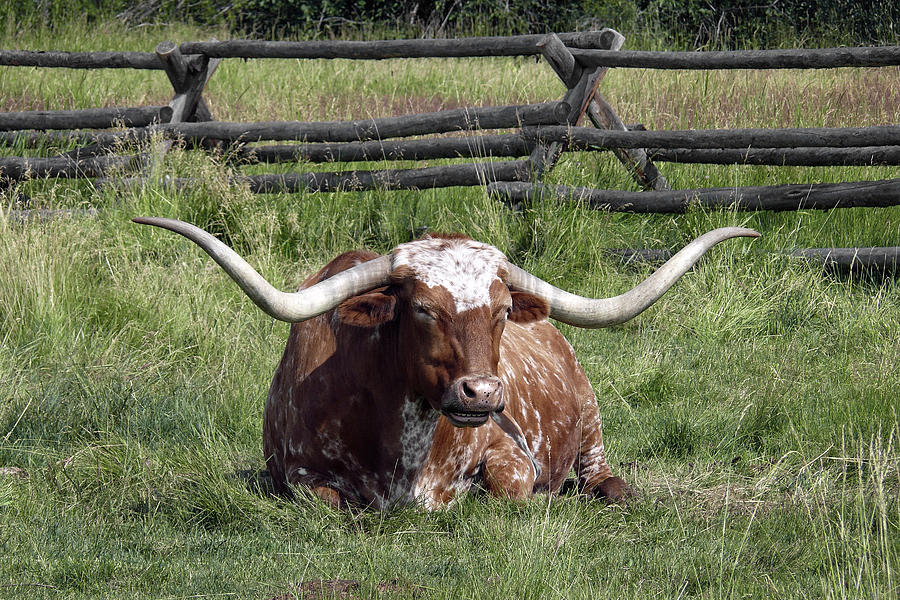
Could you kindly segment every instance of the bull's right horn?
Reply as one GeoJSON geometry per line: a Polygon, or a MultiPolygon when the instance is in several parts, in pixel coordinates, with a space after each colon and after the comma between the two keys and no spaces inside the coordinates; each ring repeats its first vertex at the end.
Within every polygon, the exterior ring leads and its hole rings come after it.
{"type": "Polygon", "coordinates": [[[259,308],[271,316],[282,321],[295,322],[307,320],[334,308],[346,299],[387,284],[391,270],[391,256],[382,256],[339,273],[312,286],[294,293],[288,293],[277,290],[233,250],[207,232],[191,224],[172,219],[152,217],[139,217],[132,220],[137,223],[157,226],[177,233],[193,241],[212,257],[241,288],[259,308]]]}
{"type": "Polygon", "coordinates": [[[550,307],[550,317],[578,327],[599,328],[619,324],[631,319],[654,303],[715,244],[734,237],[759,237],[759,233],[748,228],[731,227],[716,229],[700,236],[677,253],[655,272],[633,289],[616,297],[596,299],[582,297],[559,289],[509,262],[507,283],[517,289],[535,294],[547,301],[550,307]]]}

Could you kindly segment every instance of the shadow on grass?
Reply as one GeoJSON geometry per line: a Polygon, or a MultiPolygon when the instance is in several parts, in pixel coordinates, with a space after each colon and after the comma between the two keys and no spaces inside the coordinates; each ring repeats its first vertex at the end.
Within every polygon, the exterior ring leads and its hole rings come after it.
{"type": "Polygon", "coordinates": [[[234,477],[243,482],[247,489],[255,495],[265,498],[278,498],[282,497],[275,491],[274,481],[270,473],[267,469],[246,469],[235,471],[234,477]]]}

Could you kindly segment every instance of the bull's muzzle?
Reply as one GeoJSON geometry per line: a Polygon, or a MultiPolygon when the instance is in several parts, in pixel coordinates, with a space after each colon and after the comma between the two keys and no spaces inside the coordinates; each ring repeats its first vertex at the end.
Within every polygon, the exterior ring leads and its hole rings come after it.
{"type": "Polygon", "coordinates": [[[504,394],[503,385],[498,377],[491,375],[471,375],[458,378],[450,385],[441,402],[441,411],[455,427],[476,427],[485,423],[493,412],[502,412],[504,408],[504,394]]]}

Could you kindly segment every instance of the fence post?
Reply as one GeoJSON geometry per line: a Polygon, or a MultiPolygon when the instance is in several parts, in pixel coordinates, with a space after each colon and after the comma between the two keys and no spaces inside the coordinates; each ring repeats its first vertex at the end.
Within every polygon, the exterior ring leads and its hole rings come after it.
{"type": "MultiPolygon", "coordinates": [[[[598,91],[599,84],[608,71],[607,67],[586,67],[580,64],[556,34],[551,33],[538,44],[544,57],[568,89],[563,99],[573,107],[567,119],[569,125],[576,126],[586,113],[596,128],[626,130],[625,125],[598,91]]],[[[670,189],[667,182],[642,149],[613,149],[616,156],[626,166],[633,177],[644,189],[653,190],[670,189]]],[[[531,156],[536,177],[539,178],[557,162],[562,151],[562,145],[557,143],[537,146],[531,156]]],[[[617,51],[623,46],[625,37],[617,32],[608,28],[610,39],[605,50],[617,51]]]]}
{"type": "MultiPolygon", "coordinates": [[[[567,88],[563,99],[571,108],[565,120],[570,125],[577,125],[594,90],[608,69],[601,67],[583,68],[556,34],[550,33],[538,43],[541,54],[567,88]]],[[[539,179],[547,171],[554,167],[564,149],[560,143],[551,143],[547,145],[537,145],[530,157],[535,177],[539,179]]],[[[621,46],[625,38],[612,30],[606,30],[610,33],[608,45],[608,49],[618,50],[621,46]]]]}
{"type": "MultiPolygon", "coordinates": [[[[222,59],[218,58],[211,59],[204,55],[195,55],[188,59],[182,55],[177,45],[169,41],[165,41],[158,44],[155,51],[173,87],[174,95],[169,105],[172,110],[172,116],[169,122],[173,123],[210,121],[214,120],[211,112],[202,97],[203,90],[222,59]]],[[[152,178],[157,175],[161,166],[162,159],[173,143],[171,140],[163,140],[153,149],[150,169],[152,178]]]]}

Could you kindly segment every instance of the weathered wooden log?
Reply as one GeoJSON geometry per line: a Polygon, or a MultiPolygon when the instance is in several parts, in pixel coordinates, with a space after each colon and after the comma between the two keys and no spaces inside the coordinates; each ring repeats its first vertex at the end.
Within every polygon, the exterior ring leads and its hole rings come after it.
{"type": "Polygon", "coordinates": [[[155,51],[176,93],[169,105],[173,110],[173,116],[169,122],[202,121],[212,121],[212,116],[201,96],[203,90],[220,63],[222,59],[212,59],[203,55],[195,55],[188,58],[182,55],[179,49],[174,43],[168,41],[159,43],[155,51]]]}
{"type": "Polygon", "coordinates": [[[703,130],[641,131],[612,131],[578,127],[550,126],[523,129],[522,133],[529,139],[536,139],[543,142],[555,141],[567,144],[570,150],[583,150],[599,148],[687,148],[691,149],[750,148],[831,147],[900,146],[900,126],[894,125],[865,127],[703,130]]]}
{"type": "MultiPolygon", "coordinates": [[[[422,39],[367,41],[318,41],[278,42],[251,40],[235,40],[220,42],[187,42],[180,45],[181,52],[185,54],[203,54],[212,57],[315,59],[319,58],[369,59],[453,57],[523,56],[540,54],[537,44],[544,36],[540,35],[507,36],[443,39],[422,39]]],[[[609,30],[558,34],[567,46],[579,48],[604,48],[609,30]]]]}
{"type": "Polygon", "coordinates": [[[900,146],[871,146],[867,147],[835,148],[791,148],[777,149],[763,148],[737,149],[657,149],[647,150],[653,160],[680,163],[718,164],[770,165],[777,166],[851,166],[900,165],[900,146]]]}
{"type": "Polygon", "coordinates": [[[900,274],[900,247],[889,247],[830,248],[814,248],[798,249],[789,253],[790,256],[804,258],[810,261],[821,263],[826,270],[843,274],[881,272],[885,274],[900,274]]]}
{"type": "Polygon", "coordinates": [[[36,178],[51,177],[58,178],[99,177],[113,170],[120,170],[140,168],[146,164],[147,160],[146,154],[137,156],[101,156],[76,160],[66,157],[39,158],[7,157],[0,157],[0,179],[18,180],[26,178],[36,178]]]}
{"type": "Polygon", "coordinates": [[[586,66],[667,69],[812,69],[847,67],[875,67],[900,65],[900,46],[876,47],[727,51],[680,52],[626,51],[612,52],[573,48],[572,53],[576,60],[586,66]]]}
{"type": "MultiPolygon", "coordinates": [[[[167,124],[108,132],[84,132],[62,135],[52,139],[74,139],[81,143],[115,144],[122,141],[133,142],[145,141],[157,133],[169,138],[178,137],[188,140],[219,139],[229,141],[292,140],[300,139],[310,142],[350,142],[479,129],[510,129],[524,125],[563,121],[569,106],[561,101],[527,105],[466,108],[402,116],[354,121],[312,122],[269,122],[257,123],[211,122],[167,124]]],[[[15,132],[6,134],[0,133],[0,139],[11,145],[24,136],[32,141],[38,139],[34,133],[15,132]]],[[[159,107],[167,117],[169,107],[159,107]]]]}
{"type": "Polygon", "coordinates": [[[527,156],[534,147],[534,142],[528,142],[519,134],[468,136],[405,140],[381,140],[340,144],[322,144],[243,146],[234,153],[237,158],[249,162],[270,163],[304,161],[316,163],[332,162],[382,161],[500,157],[512,157],[527,156]]]}
{"type": "Polygon", "coordinates": [[[148,139],[150,133],[145,129],[132,129],[127,132],[81,131],[20,131],[0,131],[0,144],[8,146],[41,147],[51,144],[98,144],[104,147],[109,148],[127,141],[136,142],[148,139]]]}
{"type": "MultiPolygon", "coordinates": [[[[480,186],[493,181],[516,181],[526,179],[531,175],[528,161],[515,161],[474,163],[413,169],[274,174],[233,176],[228,179],[231,185],[247,185],[253,193],[294,193],[299,191],[316,192],[357,191],[376,189],[407,190],[465,186],[480,186]]],[[[97,187],[113,186],[140,186],[147,182],[145,178],[103,178],[93,180],[97,187]]],[[[179,189],[198,186],[198,180],[191,178],[166,179],[163,184],[179,189]]]]}
{"type": "MultiPolygon", "coordinates": [[[[158,44],[155,52],[165,70],[175,93],[169,105],[173,112],[169,123],[196,122],[212,121],[211,113],[201,96],[203,89],[222,59],[211,59],[204,55],[194,55],[189,61],[173,42],[166,41],[158,44]]],[[[173,139],[165,139],[154,145],[150,167],[151,177],[159,174],[164,156],[173,144],[173,139]]],[[[212,147],[218,146],[219,141],[204,140],[212,147]]]]}
{"type": "Polygon", "coordinates": [[[154,54],[142,52],[78,52],[44,51],[0,50],[0,66],[22,66],[85,69],[120,68],[159,70],[163,68],[159,61],[154,54]]]}
{"type": "Polygon", "coordinates": [[[731,188],[709,188],[680,190],[635,192],[616,190],[602,190],[577,187],[544,185],[527,183],[494,183],[488,186],[488,193],[511,203],[527,201],[544,196],[552,197],[560,200],[582,202],[594,208],[618,212],[643,213],[683,213],[690,207],[695,205],[710,208],[731,208],[750,211],[763,210],[778,211],[801,210],[828,210],[836,208],[865,207],[884,207],[900,205],[900,178],[891,180],[846,182],[833,184],[793,184],[731,188]]]}
{"type": "Polygon", "coordinates": [[[189,65],[175,44],[171,42],[165,41],[158,44],[155,50],[157,58],[165,71],[167,76],[171,83],[176,94],[183,93],[188,89],[189,73],[189,65]]]}
{"type": "Polygon", "coordinates": [[[109,148],[97,143],[88,143],[88,144],[60,154],[60,156],[71,160],[80,160],[109,154],[109,148]]]}
{"type": "Polygon", "coordinates": [[[24,129],[44,130],[59,129],[102,129],[122,125],[129,127],[145,127],[154,123],[166,123],[171,117],[172,109],[167,106],[122,107],[53,111],[32,111],[0,113],[0,130],[6,131],[24,129]]]}
{"type": "Polygon", "coordinates": [[[65,218],[82,216],[85,217],[96,217],[98,213],[97,209],[91,208],[87,209],[34,209],[12,210],[7,211],[6,216],[12,221],[22,223],[37,221],[46,221],[58,218],[65,218]]]}
{"type": "Polygon", "coordinates": [[[0,145],[9,146],[20,146],[28,148],[42,147],[51,144],[66,144],[70,143],[81,144],[94,143],[94,132],[70,131],[53,131],[15,130],[13,131],[0,131],[0,145]]]}
{"type": "Polygon", "coordinates": [[[537,44],[543,58],[548,62],[567,89],[571,90],[577,84],[583,73],[582,65],[578,64],[565,44],[556,34],[550,33],[541,40],[537,44]]]}
{"type": "MultiPolygon", "coordinates": [[[[788,256],[802,258],[812,262],[821,264],[826,270],[842,274],[859,273],[882,273],[886,275],[900,273],[900,247],[858,247],[854,248],[807,248],[784,252],[788,256]]],[[[658,264],[663,263],[674,255],[674,251],[663,249],[606,249],[605,253],[621,260],[627,264],[635,263],[658,264]]]]}
{"type": "Polygon", "coordinates": [[[527,105],[465,108],[402,116],[351,121],[311,122],[274,122],[252,123],[224,122],[185,123],[161,125],[155,128],[168,136],[174,135],[188,139],[214,138],[227,141],[302,140],[309,142],[351,142],[480,129],[504,129],[539,123],[563,123],[569,107],[561,101],[527,105]]]}

